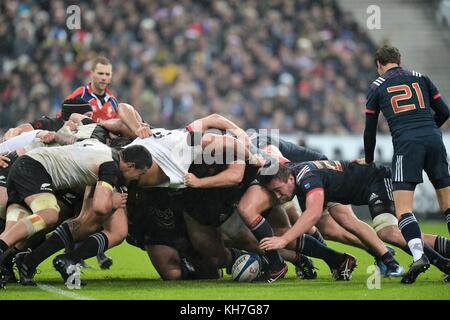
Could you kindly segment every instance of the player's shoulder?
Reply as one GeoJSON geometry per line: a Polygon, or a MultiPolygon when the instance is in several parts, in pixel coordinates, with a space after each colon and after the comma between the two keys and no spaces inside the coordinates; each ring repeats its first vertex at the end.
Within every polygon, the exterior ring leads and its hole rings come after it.
{"type": "Polygon", "coordinates": [[[426,76],[420,72],[413,70],[406,69],[399,67],[388,70],[388,71],[383,75],[386,80],[388,80],[399,77],[408,77],[425,78],[426,76]]]}
{"type": "Polygon", "coordinates": [[[65,99],[72,99],[78,97],[82,97],[84,94],[86,90],[86,86],[81,86],[77,88],[65,99]]]}
{"type": "Polygon", "coordinates": [[[106,93],[109,97],[110,99],[116,103],[118,103],[118,101],[114,94],[113,94],[109,88],[108,89],[107,87],[105,91],[106,93]]]}
{"type": "Polygon", "coordinates": [[[377,87],[380,87],[386,80],[386,78],[382,76],[380,76],[372,82],[369,88],[371,90],[375,90],[379,88],[377,87]]]}
{"type": "Polygon", "coordinates": [[[299,163],[290,163],[290,166],[293,173],[298,184],[305,179],[313,175],[314,175],[314,167],[311,162],[303,162],[299,163]]]}

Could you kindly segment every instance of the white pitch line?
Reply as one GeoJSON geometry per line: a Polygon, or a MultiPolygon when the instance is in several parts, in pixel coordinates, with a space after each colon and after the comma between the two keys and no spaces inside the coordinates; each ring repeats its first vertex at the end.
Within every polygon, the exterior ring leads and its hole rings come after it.
{"type": "Polygon", "coordinates": [[[56,287],[49,285],[41,284],[37,284],[37,285],[40,289],[48,292],[57,294],[62,295],[75,300],[97,300],[94,298],[86,297],[70,291],[60,289],[56,287]]]}

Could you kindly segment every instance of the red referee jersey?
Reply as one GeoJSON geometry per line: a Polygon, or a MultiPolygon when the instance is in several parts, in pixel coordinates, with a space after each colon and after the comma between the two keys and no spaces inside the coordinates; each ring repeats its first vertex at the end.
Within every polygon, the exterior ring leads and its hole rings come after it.
{"type": "Polygon", "coordinates": [[[65,99],[80,98],[84,100],[89,103],[92,107],[93,111],[93,120],[97,122],[100,120],[106,120],[118,118],[118,100],[112,95],[111,91],[107,87],[105,92],[105,96],[101,99],[93,92],[91,82],[89,84],[78,88],[65,99]]]}

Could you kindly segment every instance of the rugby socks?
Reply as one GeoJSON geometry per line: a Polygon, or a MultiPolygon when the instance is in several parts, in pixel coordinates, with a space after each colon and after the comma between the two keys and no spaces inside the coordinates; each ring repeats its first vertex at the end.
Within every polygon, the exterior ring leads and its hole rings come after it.
{"type": "Polygon", "coordinates": [[[321,243],[326,246],[327,245],[322,235],[318,229],[316,229],[316,230],[311,236],[313,237],[321,243]]]}
{"type": "Polygon", "coordinates": [[[53,254],[66,247],[66,250],[70,250],[73,246],[73,238],[68,224],[64,222],[56,228],[49,238],[41,245],[39,246],[24,258],[24,263],[30,268],[34,269],[42,262],[53,254]]]}
{"type": "Polygon", "coordinates": [[[447,225],[449,233],[450,233],[450,208],[449,208],[444,212],[445,218],[446,216],[447,225]]]}
{"type": "Polygon", "coordinates": [[[442,271],[446,268],[447,262],[450,262],[445,258],[437,252],[429,245],[425,242],[424,243],[424,252],[431,264],[432,264],[442,271]]]}
{"type": "Polygon", "coordinates": [[[395,259],[391,252],[389,251],[387,252],[381,256],[381,260],[385,265],[389,265],[391,263],[395,261],[395,259]]]}
{"type": "Polygon", "coordinates": [[[2,240],[0,240],[0,256],[4,254],[3,253],[10,247],[2,240]]]}
{"type": "Polygon", "coordinates": [[[316,258],[319,258],[325,261],[331,269],[336,268],[342,261],[344,254],[336,251],[319,242],[318,240],[311,236],[306,234],[304,234],[297,239],[297,244],[296,249],[297,253],[316,258]]]}
{"type": "Polygon", "coordinates": [[[443,256],[447,258],[450,258],[450,240],[446,238],[441,236],[437,236],[437,237],[434,244],[434,249],[443,256]]]}
{"type": "Polygon", "coordinates": [[[1,263],[3,265],[7,268],[10,269],[12,269],[13,265],[13,261],[17,253],[21,252],[22,251],[14,247],[4,255],[3,256],[1,263]]]}
{"type": "MultiPolygon", "coordinates": [[[[273,230],[270,225],[262,216],[258,215],[258,216],[252,223],[249,228],[258,241],[259,242],[264,238],[273,236],[273,230]]],[[[266,256],[268,260],[269,268],[270,271],[277,271],[281,270],[284,266],[284,260],[280,255],[277,250],[266,250],[266,256]]]]}
{"type": "Polygon", "coordinates": [[[424,253],[423,247],[423,243],[421,237],[421,232],[419,226],[415,217],[413,213],[409,212],[402,215],[399,221],[399,228],[408,245],[413,256],[413,261],[416,261],[420,259],[424,253]]]}
{"type": "Polygon", "coordinates": [[[108,248],[108,238],[103,232],[99,232],[94,234],[90,236],[76,249],[66,254],[66,257],[72,260],[73,262],[78,263],[79,261],[93,257],[107,250],[108,248]]]}

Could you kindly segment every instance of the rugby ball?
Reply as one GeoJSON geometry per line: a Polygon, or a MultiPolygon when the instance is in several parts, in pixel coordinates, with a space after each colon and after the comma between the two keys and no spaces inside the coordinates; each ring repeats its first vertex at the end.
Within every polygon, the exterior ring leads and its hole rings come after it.
{"type": "Polygon", "coordinates": [[[247,253],[238,257],[234,263],[232,267],[232,276],[235,281],[242,282],[250,282],[257,277],[260,271],[261,262],[259,256],[253,253],[247,253]]]}

